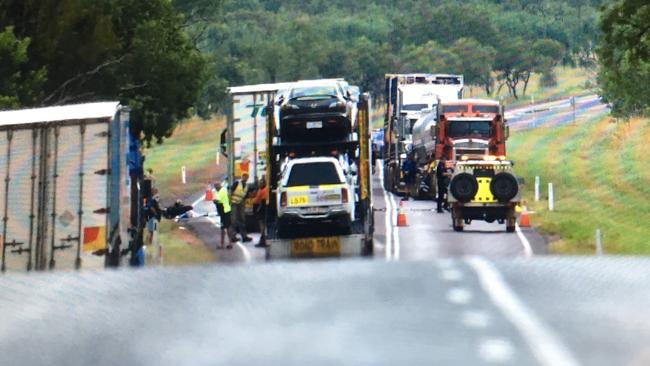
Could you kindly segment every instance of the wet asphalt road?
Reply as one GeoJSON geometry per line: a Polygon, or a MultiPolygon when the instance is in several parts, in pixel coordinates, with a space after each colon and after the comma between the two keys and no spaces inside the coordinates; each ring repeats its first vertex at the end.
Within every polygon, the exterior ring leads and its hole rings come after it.
{"type": "Polygon", "coordinates": [[[358,259],[322,261],[276,262],[253,266],[213,266],[132,270],[41,273],[0,277],[0,364],[5,365],[463,365],[650,365],[650,289],[646,282],[650,275],[650,260],[637,258],[594,258],[541,256],[530,258],[487,258],[471,257],[391,262],[358,259]]]}
{"type": "MultiPolygon", "coordinates": [[[[527,256],[546,253],[546,244],[544,238],[531,229],[521,229],[521,233],[505,233],[505,225],[476,221],[466,227],[463,233],[454,232],[451,223],[451,216],[449,212],[441,214],[435,212],[435,202],[422,200],[410,200],[400,203],[403,198],[386,192],[382,188],[379,168],[373,177],[373,198],[375,213],[374,260],[430,260],[441,257],[455,257],[471,255],[500,256],[527,256]],[[408,227],[397,227],[397,212],[401,208],[406,215],[408,227]]],[[[253,247],[260,234],[250,234],[256,240],[246,243],[237,243],[232,250],[216,249],[219,232],[217,217],[211,216],[206,218],[192,219],[184,224],[196,233],[207,245],[215,250],[219,262],[232,263],[253,263],[265,261],[265,253],[263,249],[253,247]]],[[[199,201],[197,211],[201,213],[214,210],[212,203],[199,201]]]]}

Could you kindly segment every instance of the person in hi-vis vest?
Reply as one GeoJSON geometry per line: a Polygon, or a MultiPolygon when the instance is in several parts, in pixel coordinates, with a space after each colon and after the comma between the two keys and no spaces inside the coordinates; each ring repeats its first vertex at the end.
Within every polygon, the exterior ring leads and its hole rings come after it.
{"type": "Polygon", "coordinates": [[[232,205],[233,227],[235,231],[240,233],[243,242],[247,242],[252,241],[252,238],[247,235],[245,213],[245,202],[248,191],[247,183],[249,176],[247,173],[243,173],[241,179],[234,182],[231,188],[231,194],[230,201],[232,205]]]}

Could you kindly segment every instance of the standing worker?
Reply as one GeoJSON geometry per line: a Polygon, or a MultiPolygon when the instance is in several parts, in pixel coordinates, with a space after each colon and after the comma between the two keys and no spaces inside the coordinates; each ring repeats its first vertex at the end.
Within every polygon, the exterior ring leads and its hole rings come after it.
{"type": "Polygon", "coordinates": [[[162,216],[162,211],[159,204],[160,196],[157,189],[153,188],[152,191],[152,197],[146,202],[145,211],[147,219],[147,225],[148,236],[146,242],[149,246],[153,245],[154,233],[158,230],[158,226],[162,216]]]}
{"type": "Polygon", "coordinates": [[[268,204],[268,186],[267,188],[265,177],[260,180],[260,187],[257,192],[255,199],[255,208],[256,206],[255,214],[258,221],[261,235],[258,244],[255,245],[255,247],[266,247],[266,211],[268,204]]]}
{"type": "Polygon", "coordinates": [[[453,169],[447,165],[447,160],[444,155],[439,161],[436,168],[437,192],[437,212],[442,213],[443,209],[448,209],[448,204],[446,198],[446,196],[450,178],[453,173],[453,169]]]}
{"type": "Polygon", "coordinates": [[[407,198],[413,189],[413,186],[415,183],[417,171],[417,165],[413,153],[409,153],[406,160],[402,164],[402,171],[404,175],[404,181],[407,187],[407,198]]]}
{"type": "Polygon", "coordinates": [[[230,199],[232,204],[233,220],[233,228],[240,233],[243,242],[249,242],[253,239],[247,235],[246,227],[245,208],[245,202],[248,192],[247,182],[249,177],[248,173],[243,173],[242,177],[239,181],[235,181],[231,189],[231,194],[230,199]]]}
{"type": "Polygon", "coordinates": [[[234,236],[231,230],[231,206],[227,188],[218,181],[214,185],[215,190],[217,191],[215,200],[213,201],[217,207],[217,211],[220,217],[221,225],[221,235],[220,248],[224,248],[225,235],[228,235],[229,242],[226,248],[228,249],[232,249],[232,244],[238,240],[234,236]]]}

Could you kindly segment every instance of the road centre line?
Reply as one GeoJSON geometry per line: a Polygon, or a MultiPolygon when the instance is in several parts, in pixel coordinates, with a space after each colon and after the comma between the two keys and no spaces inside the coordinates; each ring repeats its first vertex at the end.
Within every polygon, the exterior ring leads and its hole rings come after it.
{"type": "MultiPolygon", "coordinates": [[[[393,260],[399,260],[400,254],[400,247],[399,230],[399,226],[394,226],[392,230],[393,230],[393,260]]],[[[392,203],[391,214],[391,223],[396,225],[397,221],[398,211],[398,205],[395,200],[394,195],[390,192],[390,198],[392,203]]]]}
{"type": "Polygon", "coordinates": [[[521,230],[518,223],[515,226],[515,230],[517,235],[521,242],[524,249],[524,256],[527,257],[532,257],[534,253],[530,244],[530,243],[521,230]]]}
{"type": "Polygon", "coordinates": [[[392,256],[392,246],[393,242],[392,233],[392,224],[391,220],[392,216],[392,211],[394,211],[391,207],[391,205],[388,197],[388,193],[385,189],[385,182],[383,160],[379,160],[379,175],[380,173],[382,178],[381,187],[385,203],[386,211],[387,211],[384,216],[385,220],[385,236],[386,240],[385,247],[385,254],[386,260],[391,260],[392,256]]]}
{"type": "Polygon", "coordinates": [[[561,343],[556,335],[529,309],[522,302],[509,287],[497,269],[485,259],[477,257],[464,259],[466,263],[475,271],[484,290],[489,296],[494,304],[501,312],[517,329],[538,361],[543,365],[550,366],[575,366],[580,365],[567,348],[561,343]]]}

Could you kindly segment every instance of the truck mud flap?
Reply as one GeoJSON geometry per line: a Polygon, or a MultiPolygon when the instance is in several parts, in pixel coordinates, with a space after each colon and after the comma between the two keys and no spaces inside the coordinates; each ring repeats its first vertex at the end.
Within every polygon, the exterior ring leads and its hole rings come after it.
{"type": "Polygon", "coordinates": [[[363,234],[352,234],[354,235],[317,237],[286,239],[268,239],[267,243],[269,246],[266,253],[266,258],[272,260],[279,259],[302,258],[324,258],[341,257],[362,256],[364,253],[364,246],[367,240],[367,236],[363,234]]]}

